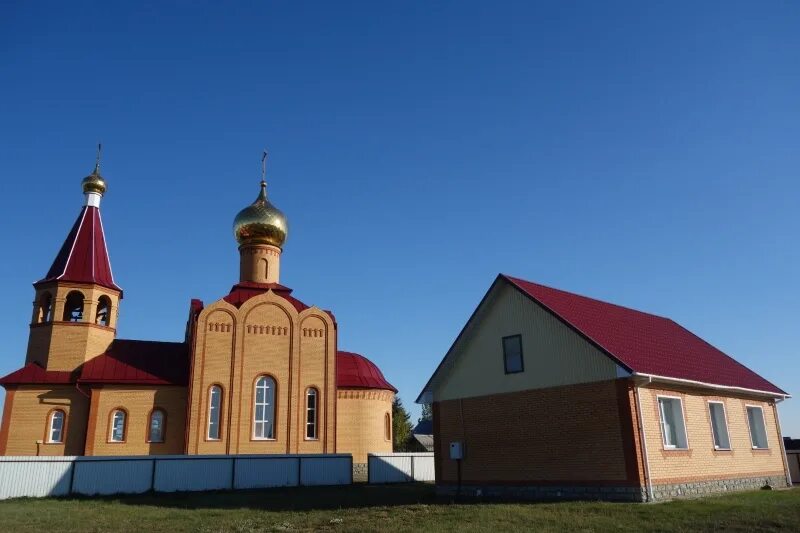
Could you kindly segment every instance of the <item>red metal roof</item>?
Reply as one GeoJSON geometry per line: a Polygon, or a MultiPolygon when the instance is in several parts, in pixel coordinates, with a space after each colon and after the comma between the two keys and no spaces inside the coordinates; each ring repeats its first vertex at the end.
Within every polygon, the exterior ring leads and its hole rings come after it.
{"type": "Polygon", "coordinates": [[[84,283],[94,283],[121,292],[122,290],[114,281],[107,250],[99,208],[91,206],[84,206],[48,272],[45,277],[36,284],[57,280],[84,283]]]}
{"type": "Polygon", "coordinates": [[[336,373],[337,387],[342,388],[377,389],[390,390],[396,393],[397,389],[388,383],[377,366],[368,359],[362,355],[350,352],[338,351],[336,362],[336,373]]]}
{"type": "Polygon", "coordinates": [[[79,381],[80,383],[162,385],[187,385],[189,369],[189,346],[184,343],[116,339],[112,344],[108,351],[90,360],[84,364],[79,381]]]}
{"type": "Polygon", "coordinates": [[[230,293],[222,299],[238,308],[245,302],[251,298],[271,290],[277,295],[289,301],[295,308],[299,312],[309,308],[309,306],[302,302],[291,296],[292,289],[277,283],[268,283],[240,282],[232,287],[230,293]]]}
{"type": "Polygon", "coordinates": [[[73,372],[67,371],[48,371],[35,363],[30,363],[22,368],[0,378],[0,385],[42,384],[70,384],[76,382],[76,376],[73,372]]]}
{"type": "Polygon", "coordinates": [[[508,276],[501,276],[591,341],[629,370],[638,373],[781,394],[785,392],[743,365],[670,319],[567,292],[508,276]]]}

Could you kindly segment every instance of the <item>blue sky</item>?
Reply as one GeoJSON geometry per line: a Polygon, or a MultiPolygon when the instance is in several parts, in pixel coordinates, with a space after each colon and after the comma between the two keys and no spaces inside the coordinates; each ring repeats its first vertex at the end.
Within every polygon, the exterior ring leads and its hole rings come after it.
{"type": "MultiPolygon", "coordinates": [[[[673,318],[787,390],[800,395],[799,214],[800,180],[800,6],[793,2],[458,2],[205,2],[120,4],[71,2],[5,4],[0,21],[0,171],[6,184],[0,240],[5,319],[0,324],[0,374],[23,364],[34,282],[44,275],[81,206],[80,179],[91,170],[96,142],[104,143],[103,173],[110,184],[102,212],[115,276],[125,291],[118,334],[124,338],[180,340],[192,297],[211,302],[227,293],[238,277],[238,254],[231,230],[232,216],[257,196],[262,147],[270,149],[269,196],[290,217],[290,235],[283,255],[282,280],[301,300],[334,310],[340,325],[340,348],[364,353],[377,363],[410,405],[498,271],[673,318]]],[[[800,400],[789,400],[780,407],[785,434],[800,436],[800,400]]]]}

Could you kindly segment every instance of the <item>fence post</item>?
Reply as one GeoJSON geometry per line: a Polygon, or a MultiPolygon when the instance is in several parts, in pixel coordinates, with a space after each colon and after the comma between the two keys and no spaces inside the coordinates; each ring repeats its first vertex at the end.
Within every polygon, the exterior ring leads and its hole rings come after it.
{"type": "Polygon", "coordinates": [[[70,471],[70,478],[69,482],[68,495],[73,495],[74,486],[75,470],[77,466],[78,459],[77,457],[73,459],[70,471]]]}
{"type": "Polygon", "coordinates": [[[409,481],[416,481],[415,474],[415,457],[413,454],[411,457],[411,480],[409,481]]]}
{"type": "Polygon", "coordinates": [[[151,481],[151,492],[155,492],[156,467],[157,458],[154,455],[152,459],[151,481]]]}
{"type": "Polygon", "coordinates": [[[298,459],[297,472],[297,487],[302,486],[302,456],[298,456],[297,461],[298,459]]]}

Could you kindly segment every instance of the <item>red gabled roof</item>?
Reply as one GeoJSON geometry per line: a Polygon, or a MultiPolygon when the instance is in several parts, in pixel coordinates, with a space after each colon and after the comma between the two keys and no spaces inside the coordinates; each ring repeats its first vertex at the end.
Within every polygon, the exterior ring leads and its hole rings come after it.
{"type": "Polygon", "coordinates": [[[390,390],[396,393],[397,389],[388,383],[377,366],[368,359],[362,355],[350,352],[338,351],[336,361],[336,377],[337,387],[342,388],[377,389],[390,390]]]}
{"type": "Polygon", "coordinates": [[[717,385],[774,393],[784,395],[784,391],[670,319],[567,292],[508,276],[501,276],[588,339],[632,372],[717,385]]]}
{"type": "Polygon", "coordinates": [[[0,378],[0,385],[42,384],[70,384],[76,382],[76,376],[73,372],[67,371],[48,371],[35,363],[29,363],[20,369],[0,378]]]}
{"type": "MultiPolygon", "coordinates": [[[[251,298],[271,290],[277,295],[286,300],[300,313],[310,307],[303,302],[291,296],[292,289],[277,283],[240,282],[231,288],[230,293],[222,299],[238,308],[245,302],[251,298]]],[[[328,310],[324,310],[332,319],[336,325],[336,319],[333,313],[328,310]]]]}
{"type": "Polygon", "coordinates": [[[116,339],[105,353],[90,360],[84,364],[79,380],[80,383],[153,385],[187,385],[189,369],[189,346],[184,343],[116,339]]]}
{"type": "Polygon", "coordinates": [[[99,208],[91,206],[84,206],[48,272],[37,284],[57,280],[84,283],[93,283],[122,292],[121,288],[114,282],[107,250],[99,208]]]}

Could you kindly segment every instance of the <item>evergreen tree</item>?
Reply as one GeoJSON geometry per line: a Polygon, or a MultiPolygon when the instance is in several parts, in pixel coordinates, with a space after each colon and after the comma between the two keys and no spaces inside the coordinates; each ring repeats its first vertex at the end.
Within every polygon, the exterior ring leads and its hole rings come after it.
{"type": "Polygon", "coordinates": [[[410,440],[413,439],[410,416],[403,405],[399,396],[395,396],[392,408],[392,422],[393,444],[393,451],[398,452],[403,452],[408,450],[410,440]]]}
{"type": "Polygon", "coordinates": [[[432,420],[432,405],[428,403],[424,403],[426,404],[422,404],[421,416],[418,420],[418,424],[423,421],[427,421],[432,420]]]}

